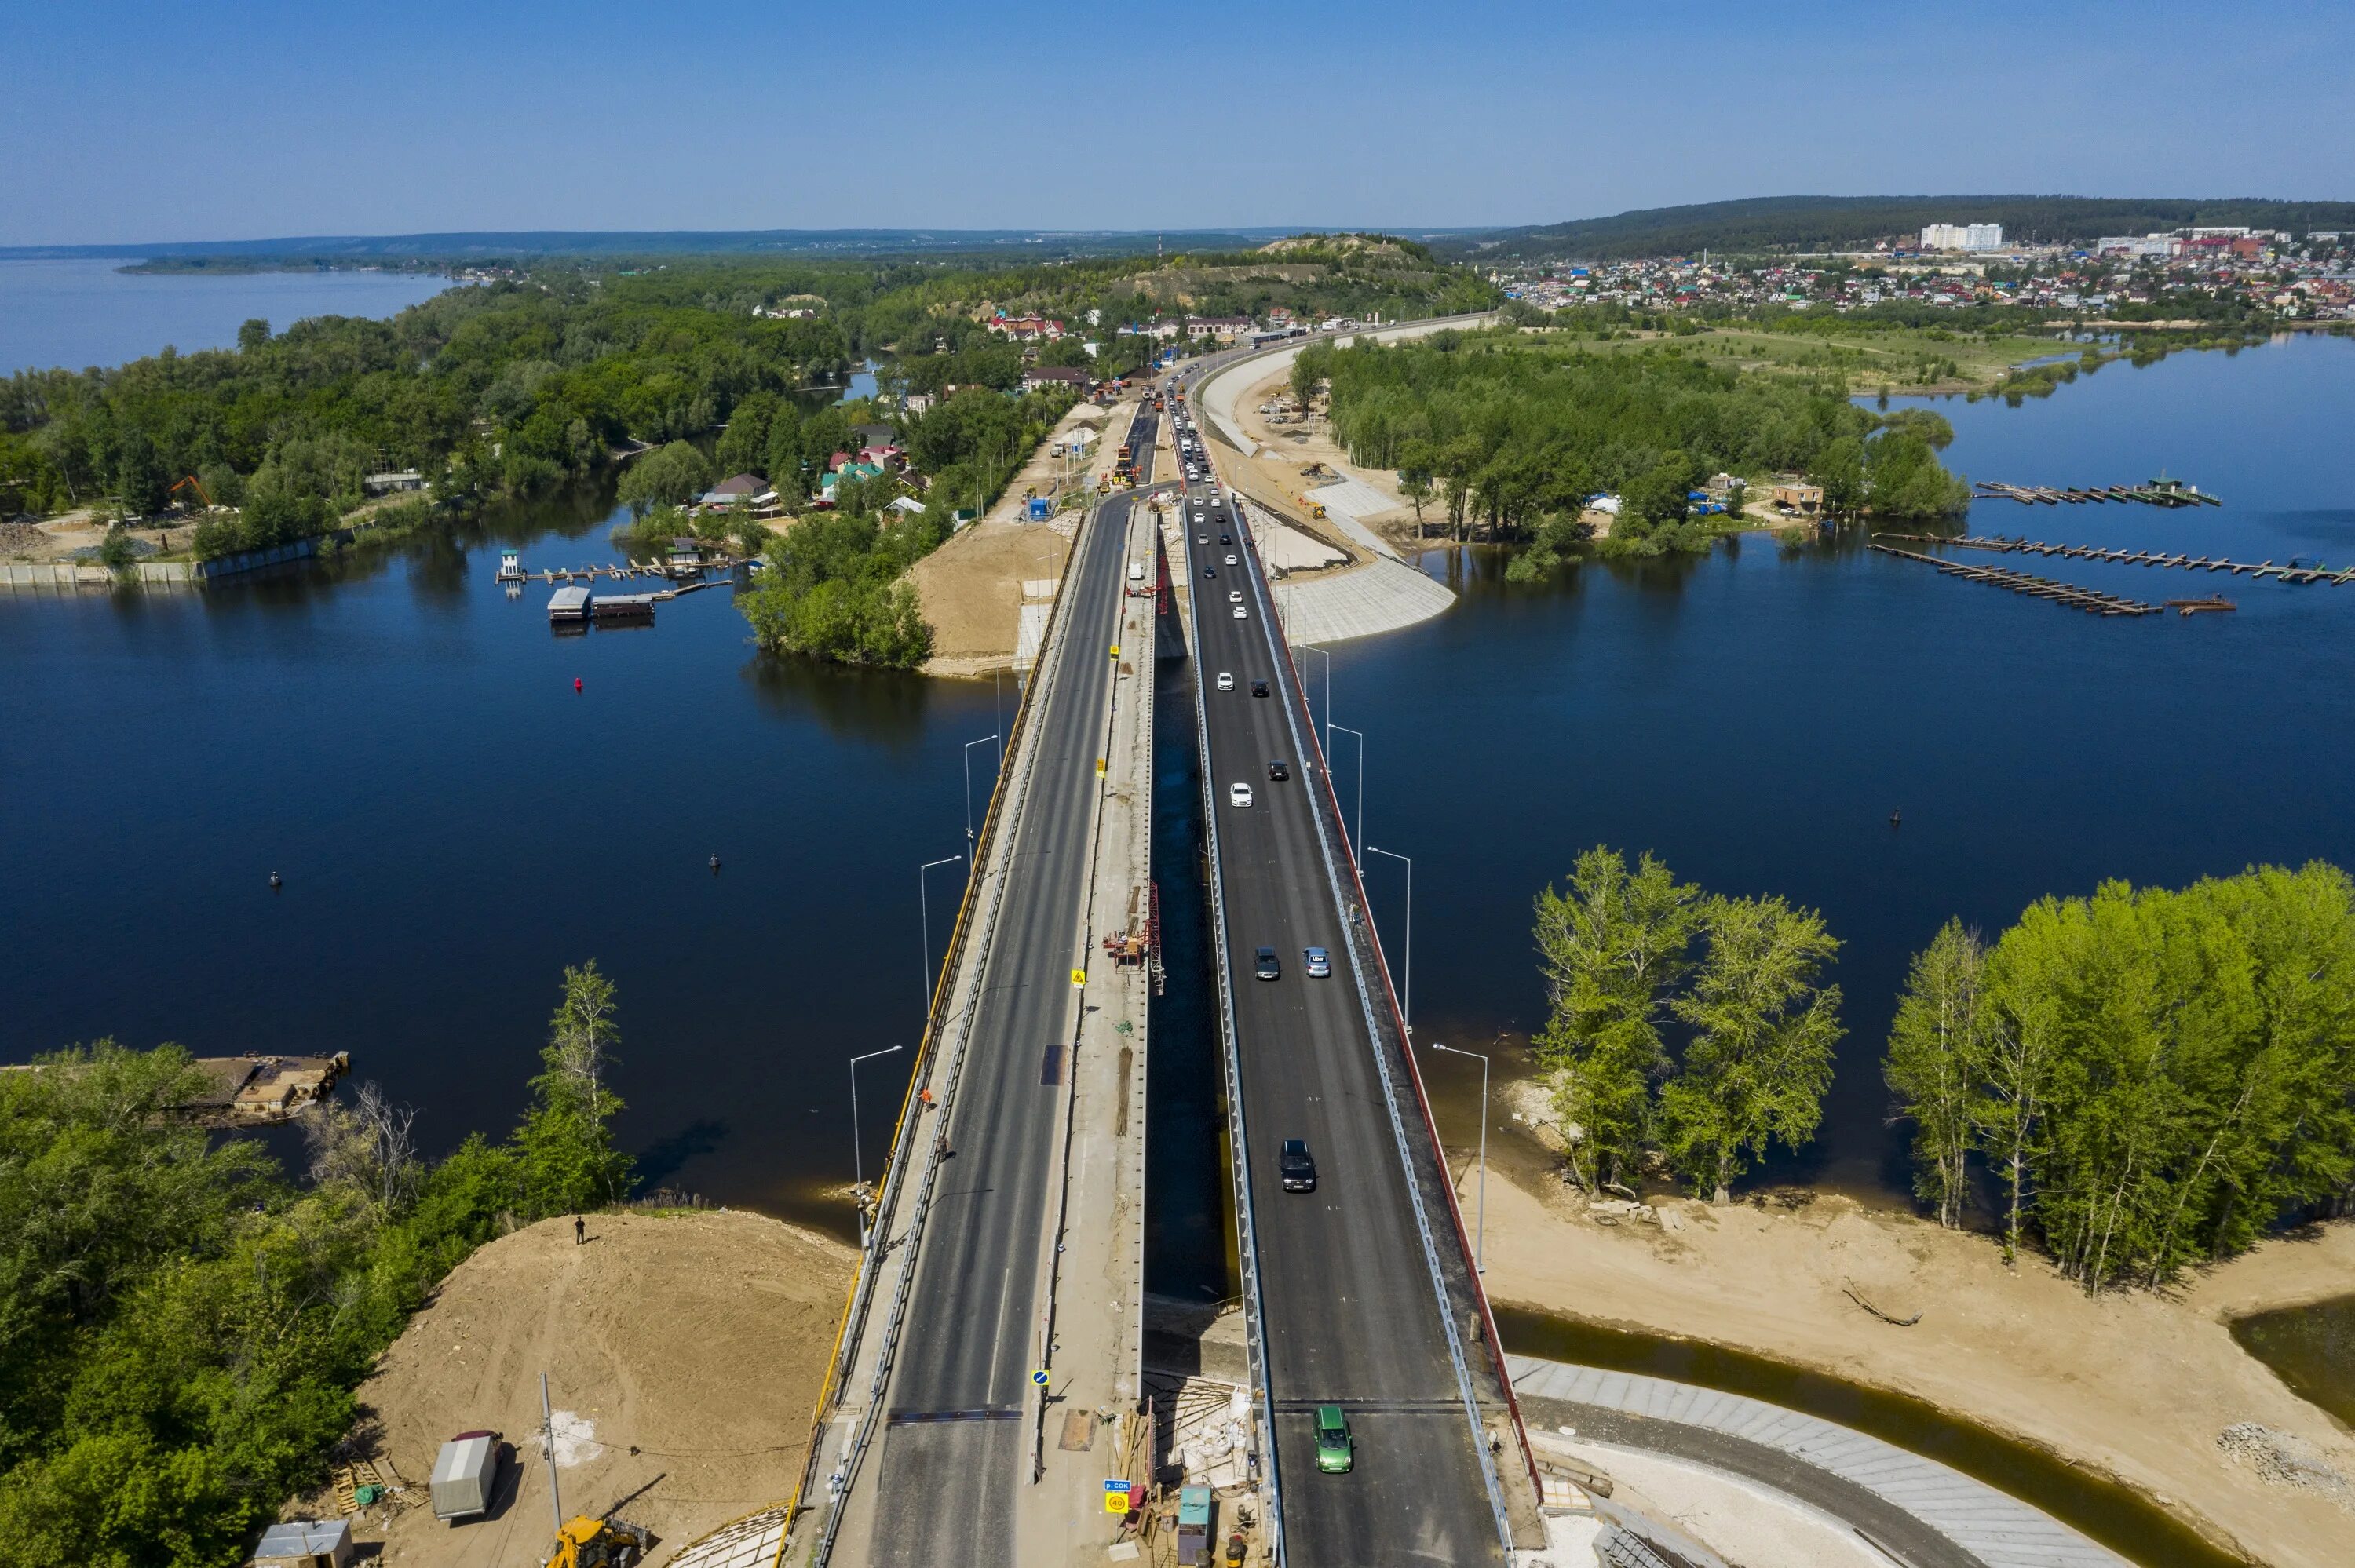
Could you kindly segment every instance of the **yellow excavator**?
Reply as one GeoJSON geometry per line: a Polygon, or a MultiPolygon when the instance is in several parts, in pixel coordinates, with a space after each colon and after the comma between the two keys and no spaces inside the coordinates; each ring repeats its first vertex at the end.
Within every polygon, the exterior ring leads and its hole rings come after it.
{"type": "Polygon", "coordinates": [[[651,1531],[618,1520],[602,1520],[580,1515],[564,1525],[558,1533],[553,1554],[545,1568],[629,1568],[643,1560],[654,1539],[651,1531]]]}

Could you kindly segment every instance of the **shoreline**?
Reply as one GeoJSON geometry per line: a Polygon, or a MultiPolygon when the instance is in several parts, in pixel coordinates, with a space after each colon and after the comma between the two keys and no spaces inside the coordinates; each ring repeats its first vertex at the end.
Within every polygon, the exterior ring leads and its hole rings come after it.
{"type": "MultiPolygon", "coordinates": [[[[1728,1349],[1870,1390],[1911,1398],[2124,1487],[2222,1547],[2279,1568],[2323,1568],[2340,1561],[2355,1516],[2322,1492],[2268,1482],[2217,1445],[2223,1428],[2251,1420],[2313,1446],[2339,1474],[2355,1477],[2355,1440],[2232,1339],[2231,1320],[2255,1311],[2326,1299],[2355,1288],[2355,1223],[2339,1222],[2266,1242],[2167,1291],[2087,1297],[2033,1254],[2010,1271],[1989,1238],[1815,1193],[1785,1209],[1658,1199],[1650,1223],[1525,1170],[1505,1170],[1491,1185],[1488,1292],[1500,1304],[1580,1324],[1728,1349]],[[1892,1317],[1921,1313],[1913,1327],[1891,1326],[1847,1294],[1850,1289],[1892,1317]]],[[[1454,1172],[1468,1206],[1473,1171],[1456,1149],[1454,1172]]]]}

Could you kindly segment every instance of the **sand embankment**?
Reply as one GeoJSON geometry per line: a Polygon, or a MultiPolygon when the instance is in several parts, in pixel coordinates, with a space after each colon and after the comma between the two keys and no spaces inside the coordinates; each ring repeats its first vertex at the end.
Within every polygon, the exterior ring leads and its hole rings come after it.
{"type": "MultiPolygon", "coordinates": [[[[1787,1209],[1667,1201],[1668,1226],[1627,1215],[1604,1224],[1576,1192],[1546,1177],[1497,1170],[1487,1198],[1487,1289],[1494,1299],[1572,1317],[1718,1343],[1913,1395],[2131,1485],[2255,1560],[2282,1568],[2324,1568],[2348,1563],[2355,1517],[2321,1493],[2267,1481],[2218,1446],[2223,1428],[2250,1420],[2312,1442],[2340,1473],[2355,1478],[2355,1441],[2238,1347],[2226,1326],[2231,1316],[2344,1293],[2355,1285],[2355,1224],[2335,1224],[2295,1240],[2274,1240],[2169,1292],[2123,1291],[2092,1299],[2033,1255],[2007,1270],[1993,1241],[1828,1195],[1787,1209]],[[1891,1315],[1923,1314],[1915,1326],[1899,1329],[1869,1314],[1847,1294],[1851,1287],[1891,1315]]],[[[1458,1160],[1468,1211],[1470,1162],[1458,1160]]]]}
{"type": "MultiPolygon", "coordinates": [[[[354,1446],[370,1447],[409,1488],[354,1521],[357,1540],[384,1542],[380,1560],[411,1568],[497,1568],[541,1561],[552,1540],[547,1467],[538,1455],[541,1372],[548,1373],[559,1434],[558,1477],[565,1515],[617,1513],[656,1532],[655,1561],[713,1527],[791,1494],[799,1473],[823,1366],[831,1352],[855,1258],[842,1244],[745,1212],[591,1214],[585,1245],[576,1245],[570,1219],[547,1220],[489,1244],[454,1269],[357,1391],[363,1413],[354,1446]],[[435,1520],[425,1487],[442,1442],[473,1428],[500,1431],[519,1457],[491,1518],[453,1526],[435,1520]]],[[[288,1510],[290,1517],[336,1517],[330,1495],[288,1510]]]]}

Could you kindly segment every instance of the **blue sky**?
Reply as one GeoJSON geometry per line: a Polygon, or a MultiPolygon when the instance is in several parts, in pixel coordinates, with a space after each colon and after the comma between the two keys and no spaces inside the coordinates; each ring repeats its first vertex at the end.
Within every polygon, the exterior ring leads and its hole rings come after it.
{"type": "Polygon", "coordinates": [[[839,6],[607,4],[123,4],[23,0],[0,9],[0,56],[10,88],[0,169],[0,244],[96,243],[458,229],[887,227],[1135,228],[1314,224],[1400,228],[1533,222],[1749,195],[1996,192],[2355,198],[2355,5],[2300,4],[2075,5],[1884,0],[1882,4],[1266,3],[839,6]]]}

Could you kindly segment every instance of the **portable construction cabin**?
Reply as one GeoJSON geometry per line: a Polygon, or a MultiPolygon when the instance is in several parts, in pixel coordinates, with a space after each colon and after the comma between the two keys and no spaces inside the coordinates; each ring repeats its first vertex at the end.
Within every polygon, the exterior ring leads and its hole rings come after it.
{"type": "Polygon", "coordinates": [[[345,1568],[355,1560],[355,1547],[349,1524],[342,1520],[332,1521],[304,1520],[276,1524],[267,1530],[249,1563],[249,1568],[345,1568]]]}
{"type": "Polygon", "coordinates": [[[435,1518],[446,1521],[487,1513],[499,1475],[501,1437],[496,1432],[474,1431],[458,1435],[442,1446],[429,1482],[435,1518]]]}

